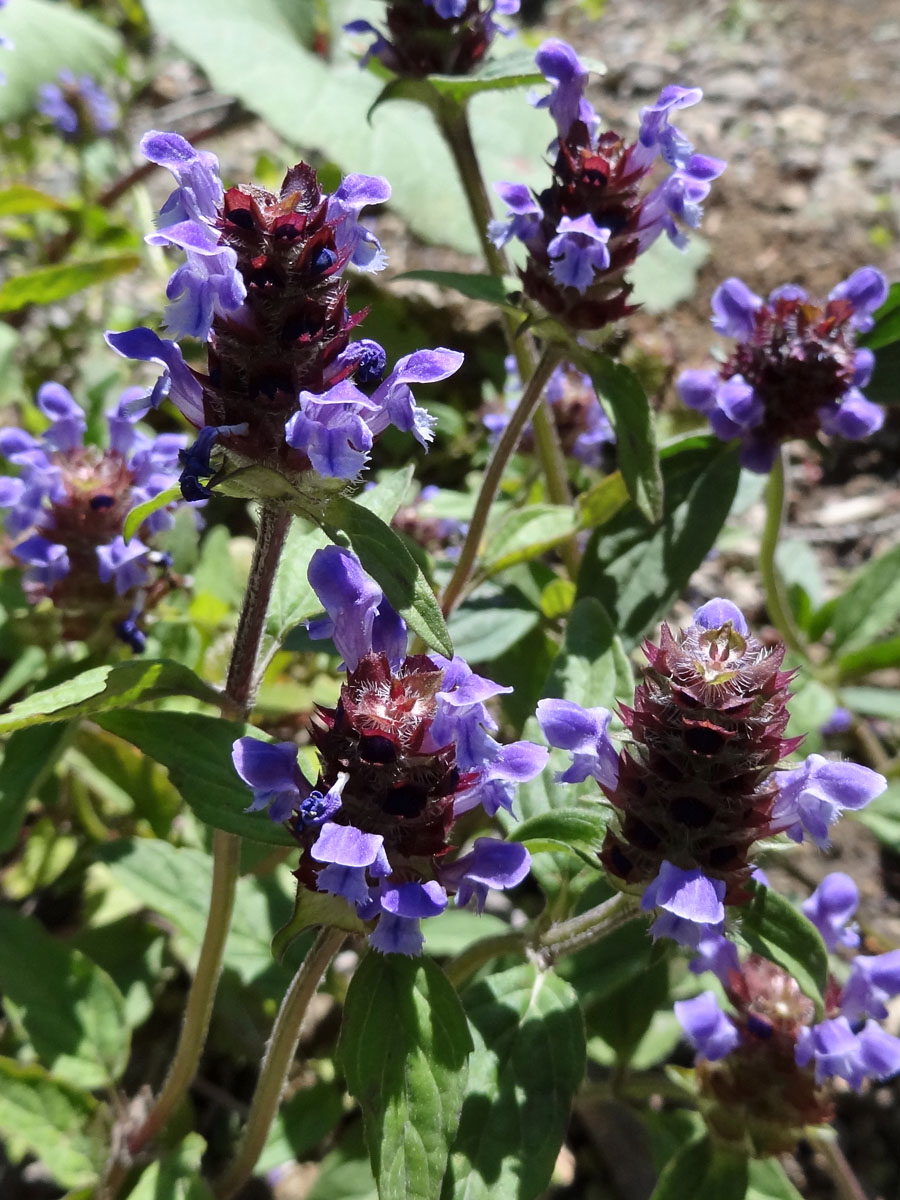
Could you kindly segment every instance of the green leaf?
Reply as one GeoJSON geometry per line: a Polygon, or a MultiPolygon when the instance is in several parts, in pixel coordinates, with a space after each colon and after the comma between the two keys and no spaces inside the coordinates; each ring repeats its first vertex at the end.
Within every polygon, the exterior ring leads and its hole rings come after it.
{"type": "Polygon", "coordinates": [[[617,452],[619,467],[630,495],[640,513],[650,522],[659,522],[663,515],[663,486],[652,416],[648,400],[638,377],[627,367],[604,355],[583,353],[578,356],[579,363],[590,375],[598,395],[608,405],[617,440],[617,452]]]}
{"type": "Polygon", "coordinates": [[[509,932],[510,927],[508,923],[488,913],[480,914],[469,909],[450,906],[441,916],[440,920],[426,922],[422,928],[425,938],[425,953],[435,957],[454,956],[459,954],[474,942],[509,932]]]}
{"type": "Polygon", "coordinates": [[[590,537],[578,581],[578,595],[598,598],[612,618],[626,647],[634,646],[654,623],[664,616],[714,544],[731,508],[740,472],[737,451],[713,438],[690,438],[663,449],[661,461],[665,492],[662,524],[650,529],[632,503],[590,537]]]}
{"type": "Polygon", "coordinates": [[[452,657],[453,650],[448,631],[432,589],[401,538],[381,519],[360,504],[342,496],[330,501],[325,514],[326,520],[345,533],[364,568],[380,586],[393,607],[404,619],[412,631],[418,634],[426,644],[448,657],[452,657]]]}
{"type": "Polygon", "coordinates": [[[845,653],[865,647],[880,633],[894,624],[900,614],[900,546],[895,546],[877,559],[867,565],[838,600],[833,610],[831,623],[834,649],[845,653]]]}
{"type": "Polygon", "coordinates": [[[576,512],[571,506],[543,504],[531,504],[525,508],[510,513],[493,535],[485,548],[483,564],[489,574],[495,574],[521,562],[530,561],[571,537],[578,527],[576,512]]]}
{"type": "Polygon", "coordinates": [[[109,80],[110,69],[122,46],[121,38],[111,29],[72,7],[45,0],[18,0],[2,12],[2,32],[14,42],[13,52],[3,51],[2,69],[6,79],[0,91],[0,124],[33,113],[39,85],[55,81],[61,69],[67,68],[77,75],[87,73],[101,80],[109,80]]]}
{"type": "MultiPolygon", "coordinates": [[[[148,0],[145,6],[155,32],[170,39],[187,58],[202,65],[214,88],[239,99],[293,146],[300,139],[306,151],[318,150],[343,170],[388,176],[392,186],[391,204],[417,236],[470,253],[479,253],[479,240],[450,153],[429,116],[417,103],[401,101],[380,107],[370,125],[366,117],[384,85],[373,73],[361,71],[348,39],[337,32],[343,21],[359,15],[359,6],[333,0],[326,6],[335,31],[328,60],[301,45],[292,22],[298,7],[296,0],[230,0],[225,8],[216,0],[148,0]],[[297,113],[303,113],[302,130],[298,130],[297,113]]],[[[474,96],[469,105],[473,139],[485,179],[512,179],[543,188],[549,179],[543,156],[554,129],[546,113],[529,105],[524,92],[516,89],[474,96]]]]}
{"type": "Polygon", "coordinates": [[[262,1174],[291,1160],[302,1160],[336,1127],[343,1115],[343,1091],[336,1083],[319,1080],[309,1086],[304,1086],[293,1096],[281,1105],[255,1168],[255,1174],[262,1174]]]}
{"type": "Polygon", "coordinates": [[[531,86],[544,82],[544,76],[535,68],[534,55],[526,51],[494,57],[470,75],[431,75],[421,78],[399,76],[388,82],[369,110],[369,117],[381,105],[391,100],[414,100],[433,110],[439,107],[442,99],[450,101],[452,105],[464,105],[472,96],[485,91],[498,91],[531,86]]]}
{"type": "Polygon", "coordinates": [[[841,701],[852,711],[862,715],[880,718],[891,721],[900,721],[900,690],[896,689],[858,686],[858,687],[843,687],[840,692],[841,701]]]}
{"type": "Polygon", "coordinates": [[[70,731],[66,725],[59,724],[18,731],[8,739],[0,768],[0,853],[5,853],[15,844],[25,813],[28,801],[55,765],[67,744],[70,731]]]}
{"type": "Polygon", "coordinates": [[[362,1107],[370,1156],[381,1200],[434,1200],[440,1193],[451,1140],[456,1129],[466,1083],[468,1056],[473,1043],[460,1002],[444,974],[430,959],[369,952],[357,968],[348,990],[338,1052],[350,1090],[362,1107]]]}
{"type": "MultiPolygon", "coordinates": [[[[105,845],[98,850],[97,858],[107,866],[116,882],[139,903],[163,917],[174,929],[173,953],[192,971],[195,967],[206,924],[212,878],[212,861],[209,855],[189,847],[175,847],[164,840],[136,838],[105,845]]],[[[280,996],[290,981],[292,970],[273,963],[270,946],[274,928],[288,918],[291,906],[290,898],[273,879],[260,879],[248,876],[238,879],[233,916],[224,955],[225,965],[235,971],[244,983],[258,982],[264,975],[273,982],[273,994],[280,996]]]]}
{"type": "Polygon", "coordinates": [[[70,949],[48,934],[37,920],[20,914],[11,909],[0,909],[0,942],[4,947],[0,960],[0,985],[5,1001],[19,1010],[21,1022],[39,1058],[58,1078],[81,1088],[103,1087],[116,1081],[126,1066],[130,1041],[123,997],[107,974],[78,951],[70,949]]]}
{"type": "Polygon", "coordinates": [[[511,279],[509,283],[492,275],[467,274],[458,272],[424,269],[419,269],[402,273],[394,277],[395,282],[406,280],[418,280],[434,283],[442,287],[456,291],[471,299],[482,301],[500,307],[511,307],[508,292],[515,284],[511,279]]]}
{"type": "Polygon", "coordinates": [[[600,480],[587,491],[579,495],[576,501],[579,513],[579,529],[591,529],[602,525],[613,518],[628,502],[628,490],[621,472],[615,471],[600,480]]]}
{"type": "Polygon", "coordinates": [[[0,734],[49,722],[67,721],[77,717],[91,715],[134,706],[144,702],[178,695],[189,696],[207,703],[218,705],[221,695],[180,663],[164,660],[138,660],[92,668],[55,687],[34,694],[12,706],[9,712],[0,716],[0,734]]]}
{"type": "Polygon", "coordinates": [[[66,206],[57,198],[25,184],[15,183],[0,189],[0,217],[30,215],[36,212],[65,210],[66,206]]]}
{"type": "Polygon", "coordinates": [[[508,840],[525,844],[532,854],[549,851],[574,853],[596,869],[601,868],[597,854],[603,843],[608,822],[608,810],[598,804],[593,808],[560,808],[530,818],[516,825],[508,835],[508,840]]]}
{"type": "Polygon", "coordinates": [[[617,699],[632,700],[633,686],[630,664],[608,614],[596,599],[584,597],[577,600],[569,616],[563,647],[552,667],[545,691],[546,696],[566,699],[585,707],[604,707],[612,709],[617,699]]]}
{"type": "Polygon", "coordinates": [[[171,503],[183,499],[180,485],[176,484],[137,506],[128,513],[124,523],[122,536],[126,543],[136,535],[141,524],[154,513],[171,503]]]}
{"type": "Polygon", "coordinates": [[[231,758],[233,742],[239,737],[257,732],[252,728],[218,718],[177,712],[123,712],[100,716],[97,721],[103,728],[129,741],[144,753],[167,768],[171,781],[200,820],[211,826],[255,841],[295,847],[296,841],[284,826],[274,823],[265,812],[248,813],[244,811],[252,801],[252,794],[235,772],[231,758]]]}
{"type": "Polygon", "coordinates": [[[137,1184],[129,1193],[129,1200],[196,1200],[211,1200],[213,1194],[200,1176],[201,1160],[206,1147],[205,1139],[196,1133],[190,1133],[175,1148],[163,1153],[159,1161],[152,1163],[142,1174],[137,1184]]]}
{"type": "Polygon", "coordinates": [[[93,260],[56,266],[40,267],[17,275],[7,280],[0,288],[0,312],[14,311],[30,304],[46,305],[60,301],[88,287],[105,282],[122,274],[134,271],[142,264],[140,256],[133,253],[124,253],[93,260]]]}
{"type": "Polygon", "coordinates": [[[90,1095],[52,1077],[40,1067],[21,1065],[8,1058],[0,1058],[0,1131],[9,1139],[18,1139],[35,1154],[56,1182],[66,1188],[88,1187],[98,1180],[107,1151],[103,1135],[97,1129],[97,1104],[90,1095]]]}
{"type": "Polygon", "coordinates": [[[751,882],[747,887],[753,892],[751,901],[739,910],[740,918],[739,932],[752,951],[768,959],[784,969],[796,980],[802,991],[814,1001],[820,1014],[824,1009],[823,994],[827,983],[828,971],[828,957],[824,942],[816,927],[784,897],[768,888],[751,882]]]}
{"type": "Polygon", "coordinates": [[[887,669],[900,666],[900,635],[889,639],[868,645],[840,656],[837,663],[841,681],[849,680],[876,670],[887,669]]]}
{"type": "Polygon", "coordinates": [[[641,254],[629,270],[628,277],[634,288],[628,302],[641,305],[643,311],[651,315],[663,313],[690,299],[695,290],[698,271],[710,255],[709,242],[693,233],[685,251],[680,250],[666,237],[660,237],[646,252],[641,254]]]}
{"type": "Polygon", "coordinates": [[[367,928],[357,915],[355,908],[341,896],[311,890],[301,884],[297,888],[294,910],[289,921],[276,932],[272,941],[272,956],[280,963],[289,947],[299,935],[309,928],[323,926],[342,929],[349,933],[364,934],[367,928]]]}
{"type": "Polygon", "coordinates": [[[803,1200],[801,1195],[788,1178],[780,1162],[774,1158],[751,1160],[749,1164],[749,1188],[745,1200],[803,1200]]]}
{"type": "Polygon", "coordinates": [[[745,1200],[748,1184],[748,1161],[746,1156],[729,1150],[705,1137],[686,1145],[668,1162],[649,1200],[745,1200]]]}
{"type": "Polygon", "coordinates": [[[572,1099],[584,1075],[585,1045],[582,1018],[575,993],[563,980],[528,963],[494,975],[466,989],[463,1000],[475,1041],[467,1089],[441,1200],[532,1200],[542,1194],[549,1181],[568,1122],[572,1099]]]}
{"type": "Polygon", "coordinates": [[[448,625],[456,653],[471,663],[485,663],[492,662],[514,646],[540,623],[540,614],[519,589],[492,583],[483,583],[451,614],[448,625]]]}

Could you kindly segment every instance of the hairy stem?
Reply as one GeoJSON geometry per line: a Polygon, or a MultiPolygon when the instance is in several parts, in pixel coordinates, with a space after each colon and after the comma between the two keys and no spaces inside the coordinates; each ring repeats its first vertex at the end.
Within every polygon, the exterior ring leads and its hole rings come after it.
{"type": "MultiPolygon", "coordinates": [[[[491,205],[472,139],[465,106],[454,103],[444,105],[438,115],[438,125],[452,153],[478,234],[486,264],[491,274],[501,280],[509,271],[505,256],[488,237],[488,225],[492,215],[491,205]]],[[[571,505],[567,466],[548,404],[543,401],[535,410],[532,420],[536,449],[546,483],[548,496],[554,504],[571,505]]],[[[534,347],[527,335],[519,335],[518,318],[506,310],[501,310],[500,315],[509,351],[516,359],[518,373],[525,387],[535,371],[534,347]]],[[[561,548],[567,569],[572,578],[577,574],[579,557],[576,542],[572,539],[561,548]]]]}
{"type": "Polygon", "coordinates": [[[789,607],[782,581],[775,562],[785,505],[785,474],[784,453],[782,449],[777,455],[769,476],[766,493],[766,517],[760,546],[759,565],[768,615],[788,649],[805,660],[808,656],[806,649],[789,607]]]}
{"type": "MultiPolygon", "coordinates": [[[[163,1087],[147,1115],[127,1139],[128,1151],[134,1156],[166,1125],[185,1095],[193,1079],[206,1039],[233,910],[240,858],[240,837],[216,830],[213,845],[213,873],[209,910],[197,967],[188,996],[183,1023],[176,1051],[163,1087]]],[[[254,672],[271,591],[290,520],[289,512],[265,507],[261,511],[256,546],[234,642],[224,696],[232,716],[243,718],[250,712],[256,682],[254,672]]]]}
{"type": "Polygon", "coordinates": [[[279,1010],[265,1054],[244,1130],[234,1158],[220,1178],[214,1189],[217,1200],[229,1200],[249,1178],[264,1146],[273,1120],[277,1112],[290,1068],[293,1062],[300,1036],[303,1019],[324,973],[346,937],[343,931],[327,927],[321,930],[295,976],[279,1010]]]}
{"type": "Polygon", "coordinates": [[[474,567],[494,500],[498,491],[507,465],[518,443],[524,428],[532,417],[539,403],[545,385],[559,359],[560,349],[549,344],[544,350],[531,378],[526,386],[520,401],[494,450],[485,472],[470,524],[455,570],[443,593],[442,608],[445,616],[449,614],[460,599],[474,567]]]}

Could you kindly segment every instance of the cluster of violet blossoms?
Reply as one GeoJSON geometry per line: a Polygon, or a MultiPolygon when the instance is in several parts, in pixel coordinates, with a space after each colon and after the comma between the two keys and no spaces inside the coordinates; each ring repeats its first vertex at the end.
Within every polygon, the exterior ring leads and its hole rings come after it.
{"type": "Polygon", "coordinates": [[[57,82],[42,85],[39,90],[38,111],[52,120],[59,133],[69,141],[82,141],[111,132],[117,125],[117,109],[114,102],[91,76],[86,74],[76,77],[72,71],[65,69],[57,76],[57,82]]]}
{"type": "Polygon", "coordinates": [[[300,773],[294,742],[271,744],[247,736],[234,743],[234,768],[255,795],[251,810],[267,808],[273,821],[286,822],[304,850],[297,873],[300,887],[344,897],[364,922],[376,922],[368,942],[382,953],[420,954],[424,942],[419,920],[440,915],[454,892],[458,906],[472,901],[481,912],[489,888],[505,889],[519,884],[528,873],[531,858],[523,845],[480,836],[469,851],[459,855],[449,839],[456,818],[480,805],[489,816],[511,808],[518,783],[535,777],[547,762],[547,750],[524,740],[503,746],[489,732],[497,728],[484,703],[507,689],[473,673],[461,658],[407,653],[407,627],[351,553],[334,545],[314,554],[307,575],[328,616],[310,626],[311,636],[332,638],[348,672],[335,708],[317,707],[309,729],[321,763],[315,787],[300,773]]]}
{"type": "Polygon", "coordinates": [[[321,192],[314,169],[302,163],[288,170],[278,196],[250,183],[223,191],[215,156],[195,149],[179,134],[150,132],[140,142],[145,157],[171,171],[178,184],[159,214],[158,231],[146,238],[151,244],[175,246],[187,256],[168,281],[165,326],[176,337],[192,337],[206,343],[207,375],[188,367],[178,343],[143,327],[107,335],[107,342],[122,356],[161,364],[165,369],[150,397],[154,407],[167,395],[200,433],[183,458],[182,489],[187,500],[209,496],[210,454],[218,443],[229,468],[263,467],[281,476],[280,497],[288,488],[300,508],[314,515],[327,496],[343,489],[364,469],[375,439],[391,424],[411,434],[425,447],[433,436],[434,419],[416,403],[410,386],[442,380],[458,370],[464,356],[448,349],[422,350],[403,357],[385,377],[386,355],[378,342],[350,337],[366,314],[348,312],[343,274],[350,264],[366,272],[382,269],[386,258],[375,236],[358,222],[362,208],[388,200],[391,188],[384,178],[349,174],[332,195],[321,192]]]}
{"type": "Polygon", "coordinates": [[[819,431],[857,441],[881,429],[885,411],[865,397],[862,390],[871,378],[875,361],[872,350],[856,347],[856,337],[873,327],[873,314],[888,296],[888,284],[882,272],[869,266],[860,268],[832,289],[826,302],[813,301],[802,288],[791,283],[774,289],[765,302],[736,277],[726,279],[712,296],[713,329],[739,343],[718,370],[686,370],[676,382],[683,403],[707,417],[716,436],[725,441],[740,439],[742,465],[758,473],[770,471],[781,443],[794,438],[813,439],[819,431]]]}
{"type": "MultiPolygon", "coordinates": [[[[598,468],[603,465],[605,453],[616,440],[615,432],[598,398],[590,377],[570,364],[560,364],[552,372],[544,391],[563,451],[587,466],[598,468]]],[[[492,438],[499,438],[521,400],[522,386],[514,355],[508,355],[504,363],[507,372],[502,410],[485,412],[482,421],[492,438]]],[[[533,437],[531,427],[527,425],[520,442],[520,449],[528,450],[533,437]]]]}
{"type": "MultiPolygon", "coordinates": [[[[828,1122],[833,1114],[831,1081],[839,1077],[858,1091],[866,1079],[881,1080],[900,1072],[900,1041],[877,1024],[888,1016],[887,1001],[900,994],[900,950],[875,955],[853,954],[840,982],[831,974],[825,993],[824,1019],[817,1020],[813,1003],[783,969],[753,954],[742,960],[735,945],[717,934],[701,941],[698,956],[690,965],[694,973],[713,972],[721,983],[731,1007],[727,1013],[712,990],[674,1004],[676,1016],[700,1059],[697,1070],[701,1109],[716,1135],[739,1142],[749,1136],[756,1154],[770,1154],[792,1149],[806,1126],[828,1122]]],[[[860,900],[852,878],[838,872],[827,875],[801,908],[818,929],[829,951],[842,951],[845,958],[860,945],[859,936],[851,922],[860,900]]]]}
{"type": "Polygon", "coordinates": [[[608,831],[600,857],[611,881],[624,890],[642,890],[642,909],[657,912],[650,932],[692,947],[723,928],[727,905],[743,905],[754,870],[753,851],[759,841],[784,832],[799,842],[807,835],[820,847],[828,846],[829,830],[845,809],[858,810],[886,789],[886,779],[868,768],[811,754],[801,766],[776,771],[779,762],[799,746],[803,738],[785,738],[791,673],[780,670],[785,646],[766,646],[750,635],[744,616],[729,600],[715,598],[696,610],[691,626],[675,636],[666,624],[661,627],[659,646],[649,641],[643,646],[650,665],[635,692],[633,707],[621,706],[621,715],[631,740],[618,751],[607,733],[612,714],[605,708],[585,709],[565,699],[541,699],[536,714],[549,744],[570,752],[573,762],[557,779],[570,784],[595,779],[617,816],[608,831]]]}
{"type": "Polygon", "coordinates": [[[655,103],[641,110],[638,140],[629,145],[614,131],[601,132],[601,119],[583,95],[589,74],[569,45],[553,38],[540,46],[535,61],[553,89],[536,104],[548,108],[556,123],[559,136],[549,149],[555,156],[552,186],[535,195],[523,184],[504,182],[495,187],[509,211],[506,219],[492,221],[488,233],[499,248],[515,237],[528,248],[527,264],[521,273],[525,294],[559,320],[576,330],[596,329],[633,311],[627,300],[633,287],[624,277],[629,267],[663,232],[681,249],[687,244],[683,227],[698,228],[711,182],[726,169],[723,160],[696,153],[685,135],[669,121],[675,111],[697,103],[702,97],[701,89],[670,85],[663,89],[655,103]],[[648,190],[644,185],[660,161],[669,172],[648,190]]]}
{"type": "Polygon", "coordinates": [[[84,411],[67,390],[58,383],[48,382],[37,391],[37,408],[51,422],[39,439],[16,426],[0,429],[0,451],[19,473],[0,477],[0,508],[4,509],[9,555],[24,567],[23,584],[27,598],[34,603],[48,597],[61,618],[64,638],[87,639],[106,622],[138,653],[145,646],[140,618],[171,588],[167,557],[152,547],[152,538],[173,526],[175,502],[152,512],[127,543],[122,532],[129,511],[174,486],[186,437],[167,433],[150,438],[134,422],[148,410],[140,389],[127,389],[107,416],[108,447],[83,444],[87,423],[84,411]]]}
{"type": "Polygon", "coordinates": [[[482,62],[497,34],[508,36],[515,32],[495,19],[495,15],[509,16],[518,12],[521,0],[427,0],[389,0],[385,13],[386,32],[381,31],[367,20],[352,21],[344,26],[347,32],[374,35],[374,39],[360,62],[364,67],[373,56],[390,70],[401,76],[422,77],[434,74],[463,75],[470,73],[482,62]]]}

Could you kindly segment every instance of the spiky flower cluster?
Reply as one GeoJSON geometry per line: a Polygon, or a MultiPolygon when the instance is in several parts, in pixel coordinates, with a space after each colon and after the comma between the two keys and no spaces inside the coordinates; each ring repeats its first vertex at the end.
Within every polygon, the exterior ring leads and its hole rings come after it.
{"type": "MultiPolygon", "coordinates": [[[[697,1067],[701,1111],[715,1136],[760,1157],[793,1149],[806,1126],[829,1122],[833,1109],[832,1079],[841,1078],[858,1091],[866,1079],[883,1079],[900,1072],[900,1039],[886,1033],[877,1022],[888,1016],[886,1001],[900,993],[900,951],[871,955],[855,955],[842,973],[843,984],[833,975],[828,978],[823,1019],[817,1021],[814,1004],[783,969],[755,954],[741,959],[734,944],[715,934],[700,943],[700,956],[690,964],[694,972],[714,971],[724,988],[731,1008],[724,1012],[712,990],[674,1004],[675,1014],[699,1056],[697,1067]]],[[[803,906],[832,952],[839,946],[855,948],[860,937],[848,925],[858,906],[858,890],[849,875],[830,873],[803,906]]]]}
{"type": "Polygon", "coordinates": [[[115,128],[117,120],[117,109],[115,104],[92,76],[86,74],[76,77],[72,71],[65,69],[59,73],[56,83],[43,84],[39,90],[38,111],[52,120],[58,131],[68,141],[85,141],[110,132],[115,128]]]}
{"type": "Polygon", "coordinates": [[[386,179],[350,174],[333,194],[322,193],[314,169],[302,163],[288,170],[278,195],[250,184],[223,191],[214,155],[196,150],[177,134],[151,132],[140,143],[147,158],[171,170],[179,184],[160,212],[159,231],[146,240],[183,249],[187,258],[169,280],[166,325],[176,335],[207,340],[208,374],[189,369],[178,345],[146,328],[107,334],[108,343],[123,356],[162,364],[166,370],[151,396],[155,405],[167,394],[201,434],[185,459],[181,487],[189,500],[210,494],[202,479],[212,474],[209,454],[218,443],[230,468],[264,467],[279,474],[298,505],[315,515],[323,497],[343,489],[364,467],[375,439],[390,423],[414,435],[424,446],[432,437],[433,419],[415,401],[409,385],[444,379],[458,369],[463,355],[449,350],[419,351],[404,357],[384,380],[385,352],[375,341],[350,339],[366,312],[350,314],[343,272],[351,263],[363,270],[378,271],[386,260],[377,239],[357,221],[362,208],[390,197],[386,179]]]}
{"type": "MultiPolygon", "coordinates": [[[[605,451],[616,441],[615,432],[598,398],[590,377],[569,364],[561,364],[553,370],[544,392],[564,452],[588,466],[597,467],[602,465],[605,451]]],[[[515,356],[510,355],[504,360],[507,374],[502,411],[488,411],[483,418],[484,425],[495,438],[501,434],[521,399],[522,387],[515,356]]],[[[527,451],[533,448],[533,433],[529,425],[523,433],[519,448],[527,451]]]]}
{"type": "Polygon", "coordinates": [[[720,440],[740,439],[742,465],[761,474],[770,470],[781,442],[795,438],[812,439],[821,431],[856,441],[877,431],[884,422],[884,411],[861,393],[875,369],[873,351],[856,347],[856,336],[872,327],[872,313],[886,300],[888,289],[884,275],[873,267],[862,267],[832,289],[826,302],[812,301],[802,288],[791,284],[776,288],[765,301],[735,277],[725,280],[712,295],[713,326],[718,332],[739,342],[719,370],[690,370],[683,372],[676,383],[684,404],[706,415],[720,440]]]}
{"type": "Polygon", "coordinates": [[[140,403],[140,389],[128,389],[107,417],[109,436],[107,448],[83,444],[87,423],[84,412],[66,389],[53,382],[42,385],[37,395],[37,408],[51,423],[39,439],[13,426],[0,430],[0,452],[19,470],[17,475],[0,477],[0,508],[5,509],[11,558],[24,566],[23,585],[31,603],[49,597],[61,621],[63,638],[77,640],[93,637],[98,629],[110,627],[138,653],[144,646],[141,618],[172,586],[167,557],[152,548],[152,538],[172,526],[177,503],[170,503],[149,515],[127,543],[122,535],[125,519],[130,510],[174,486],[180,455],[188,439],[176,434],[163,434],[151,439],[133,424],[148,406],[140,403]]]}
{"type": "Polygon", "coordinates": [[[626,278],[627,269],[664,231],[680,249],[687,243],[680,226],[698,227],[711,183],[727,165],[721,160],[695,153],[689,140],[668,121],[676,110],[695,104],[702,98],[701,90],[672,85],[663,89],[656,103],[642,110],[638,141],[628,145],[615,131],[600,132],[601,119],[583,96],[589,74],[568,44],[551,38],[540,47],[535,60],[553,90],[537,104],[548,107],[557,124],[558,138],[549,148],[555,155],[552,185],[537,196],[521,183],[498,183],[495,189],[509,208],[508,218],[492,222],[489,235],[499,248],[515,237],[525,244],[529,256],[522,277],[525,293],[554,317],[576,330],[596,329],[633,311],[627,300],[633,288],[626,278]],[[644,186],[659,159],[672,171],[647,191],[644,186]]]}
{"type": "Polygon", "coordinates": [[[351,21],[343,28],[352,33],[374,34],[375,39],[360,62],[364,66],[372,56],[399,76],[422,77],[433,74],[464,75],[473,71],[483,60],[497,33],[507,35],[514,32],[495,20],[495,15],[511,15],[519,11],[520,0],[489,0],[484,4],[479,0],[393,0],[387,4],[385,14],[386,34],[366,20],[351,21]]]}
{"type": "Polygon", "coordinates": [[[594,777],[616,812],[618,822],[609,828],[600,858],[611,878],[623,888],[643,887],[642,907],[659,910],[652,932],[692,946],[711,928],[721,929],[726,905],[741,905],[748,897],[746,886],[753,872],[752,852],[758,840],[785,831],[798,840],[808,833],[819,845],[827,845],[829,827],[845,808],[860,808],[887,787],[883,777],[865,767],[811,755],[802,766],[775,774],[774,769],[803,739],[784,737],[791,673],[782,671],[783,644],[767,647],[751,636],[742,613],[728,601],[717,598],[695,611],[692,625],[676,637],[666,624],[661,627],[659,644],[644,643],[649,666],[631,707],[621,706],[621,716],[632,740],[617,753],[607,734],[611,714],[605,709],[585,710],[564,700],[541,700],[537,717],[550,744],[573,752],[573,765],[559,778],[568,784],[594,777]]]}
{"type": "Polygon", "coordinates": [[[269,744],[248,736],[235,743],[233,760],[238,774],[254,791],[254,808],[268,807],[273,820],[288,822],[304,851],[297,874],[301,886],[343,897],[364,921],[376,922],[369,943],[382,952],[419,954],[424,943],[418,921],[441,913],[455,892],[457,905],[473,899],[480,912],[489,888],[515,887],[528,873],[530,858],[523,845],[479,837],[469,852],[455,856],[449,837],[456,817],[480,804],[489,815],[511,807],[518,783],[536,776],[546,763],[547,751],[526,741],[501,746],[488,731],[496,728],[484,702],[507,689],[474,674],[461,658],[407,653],[407,627],[351,554],[335,545],[314,554],[308,577],[328,616],[310,626],[312,637],[332,637],[348,672],[335,708],[318,707],[309,729],[321,763],[315,787],[300,774],[294,743],[269,744]]]}

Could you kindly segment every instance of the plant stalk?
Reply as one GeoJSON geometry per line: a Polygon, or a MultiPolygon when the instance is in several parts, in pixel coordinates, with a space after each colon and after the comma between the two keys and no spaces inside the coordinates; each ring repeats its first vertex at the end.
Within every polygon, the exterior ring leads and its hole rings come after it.
{"type": "Polygon", "coordinates": [[[816,1146],[822,1153],[827,1162],[830,1176],[840,1200],[869,1200],[867,1195],[841,1148],[836,1136],[830,1131],[817,1136],[813,1139],[816,1146]]]}
{"type": "Polygon", "coordinates": [[[303,1020],[322,977],[346,937],[345,931],[324,926],[320,931],[294,978],[277,1015],[265,1054],[244,1130],[234,1158],[221,1176],[214,1189],[215,1200],[230,1200],[249,1178],[265,1144],[273,1120],[277,1112],[291,1065],[299,1042],[303,1020]]]}
{"type": "Polygon", "coordinates": [[[518,405],[495,448],[486,469],[468,530],[455,570],[443,593],[442,609],[446,617],[458,602],[472,573],[494,501],[510,458],[515,450],[523,430],[531,419],[540,401],[544,386],[560,358],[560,347],[547,344],[518,405]]]}
{"type": "MultiPolygon", "coordinates": [[[[502,251],[495,246],[488,235],[488,225],[493,213],[472,138],[465,105],[442,103],[437,115],[438,125],[454,159],[480,241],[485,261],[491,274],[501,280],[508,272],[508,264],[502,251]]],[[[568,506],[572,503],[568,480],[568,469],[548,403],[544,400],[535,410],[532,421],[536,449],[546,483],[548,496],[553,503],[568,506]]],[[[535,370],[535,354],[533,345],[527,335],[519,335],[517,317],[502,308],[500,314],[509,351],[515,357],[518,371],[523,387],[527,386],[535,370]]],[[[578,548],[573,538],[562,546],[563,557],[570,576],[575,577],[579,563],[578,548]]]]}
{"type": "MultiPolygon", "coordinates": [[[[184,1097],[194,1077],[206,1039],[233,909],[240,862],[240,837],[216,829],[213,844],[213,873],[209,911],[195,974],[190,987],[179,1042],[163,1087],[143,1121],[126,1139],[131,1156],[140,1152],[165,1126],[184,1097]]],[[[236,632],[224,693],[231,715],[244,719],[251,709],[256,683],[254,672],[272,588],[291,516],[284,510],[262,507],[255,550],[236,632]]]]}
{"type": "Polygon", "coordinates": [[[803,640],[792,615],[775,559],[785,508],[785,466],[783,448],[777,454],[770,473],[766,493],[766,516],[760,545],[759,566],[768,615],[788,649],[805,660],[808,656],[803,640]]]}

